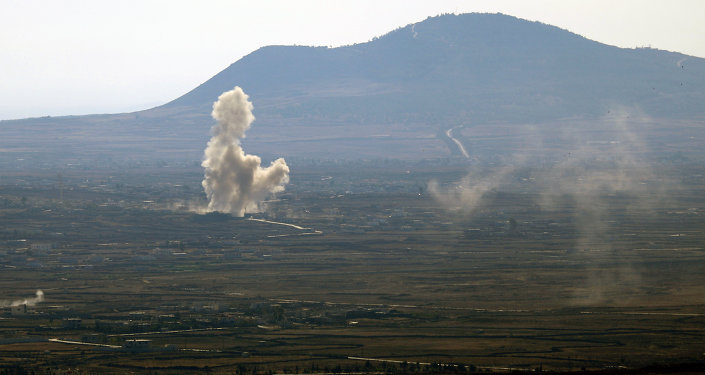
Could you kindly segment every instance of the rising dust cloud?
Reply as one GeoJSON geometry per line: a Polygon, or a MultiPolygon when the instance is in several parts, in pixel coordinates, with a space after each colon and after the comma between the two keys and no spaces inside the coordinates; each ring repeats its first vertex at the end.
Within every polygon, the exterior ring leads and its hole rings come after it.
{"type": "Polygon", "coordinates": [[[515,170],[515,166],[504,166],[497,170],[488,172],[484,171],[474,170],[470,171],[463,179],[452,187],[444,188],[439,185],[437,181],[433,180],[428,183],[428,190],[437,202],[445,209],[463,214],[472,214],[478,209],[482,208],[486,204],[485,195],[504,184],[515,170]]]}
{"type": "Polygon", "coordinates": [[[271,194],[283,191],[289,180],[289,168],[283,158],[276,159],[266,168],[261,167],[261,157],[246,154],[239,143],[255,119],[252,113],[253,106],[248,97],[239,86],[234,89],[223,93],[213,105],[212,117],[218,122],[212,129],[212,136],[205,150],[202,165],[205,169],[205,176],[202,183],[208,199],[207,212],[219,211],[241,217],[247,212],[258,212],[260,202],[271,194]]]}
{"type": "Polygon", "coordinates": [[[0,300],[0,308],[12,307],[24,305],[29,306],[34,306],[38,303],[42,302],[44,299],[44,294],[42,290],[36,290],[36,296],[32,298],[21,299],[12,301],[4,300],[0,300]]]}
{"type": "MultiPolygon", "coordinates": [[[[575,239],[571,250],[574,258],[582,259],[587,265],[598,259],[605,262],[617,259],[619,249],[613,247],[612,237],[619,234],[619,218],[616,213],[623,212],[637,218],[648,218],[651,212],[664,204],[670,194],[678,189],[677,184],[655,175],[648,160],[642,156],[651,151],[633,124],[646,124],[651,120],[632,109],[612,110],[613,115],[590,124],[590,133],[580,129],[563,128],[566,133],[559,135],[566,152],[563,158],[552,163],[536,162],[544,157],[542,148],[527,144],[527,150],[513,150],[515,154],[506,158],[502,166],[485,170],[474,168],[460,181],[442,186],[434,180],[429,183],[428,189],[440,207],[460,215],[472,215],[490,204],[488,192],[513,188],[517,182],[517,172],[522,169],[530,171],[528,176],[537,207],[546,212],[570,211],[570,220],[574,226],[575,239]]],[[[580,297],[586,303],[601,301],[615,289],[627,289],[637,287],[641,276],[628,263],[609,270],[594,270],[588,273],[583,288],[587,293],[580,297]]]]}

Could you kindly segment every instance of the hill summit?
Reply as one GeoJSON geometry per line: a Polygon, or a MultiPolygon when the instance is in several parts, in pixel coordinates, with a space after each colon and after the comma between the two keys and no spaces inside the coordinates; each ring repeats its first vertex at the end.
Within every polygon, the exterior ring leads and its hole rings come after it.
{"type": "MultiPolygon", "coordinates": [[[[4,134],[0,144],[10,162],[16,159],[12,151],[30,147],[53,162],[67,158],[95,160],[94,153],[110,160],[164,159],[201,160],[213,121],[210,117],[211,106],[221,93],[240,85],[251,98],[257,120],[244,141],[248,149],[266,158],[291,157],[337,159],[396,158],[414,159],[441,158],[459,154],[451,135],[453,128],[462,127],[458,137],[482,125],[486,136],[509,132],[517,124],[529,124],[541,129],[567,119],[597,120],[614,108],[627,107],[653,118],[701,122],[705,115],[705,59],[649,48],[624,49],[599,43],[556,27],[500,14],[439,15],[405,26],[367,42],[341,47],[265,46],[249,54],[189,92],[164,105],[149,110],[125,114],[33,119],[2,122],[4,134]],[[130,150],[129,156],[119,150],[130,150]]],[[[679,131],[673,127],[661,129],[660,138],[679,131]]],[[[491,153],[506,145],[499,145],[487,148],[491,153]]]]}
{"type": "Polygon", "coordinates": [[[195,89],[170,103],[165,107],[207,108],[219,94],[238,84],[250,93],[256,105],[259,98],[276,105],[263,110],[266,114],[294,118],[301,116],[316,118],[325,122],[355,113],[361,121],[388,122],[422,120],[456,121],[471,117],[472,121],[539,121],[564,117],[597,115],[613,105],[638,106],[649,114],[661,116],[685,116],[704,113],[701,104],[705,98],[705,62],[701,59],[655,49],[623,49],[598,43],[557,27],[500,14],[464,14],[437,16],[400,28],[369,42],[336,48],[285,46],[264,47],[246,56],[195,89]]]}

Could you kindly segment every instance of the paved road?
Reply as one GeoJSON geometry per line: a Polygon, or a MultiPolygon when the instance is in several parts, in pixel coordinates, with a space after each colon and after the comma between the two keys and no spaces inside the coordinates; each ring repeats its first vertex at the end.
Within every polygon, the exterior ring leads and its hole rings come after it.
{"type": "Polygon", "coordinates": [[[464,127],[461,125],[462,126],[457,126],[449,129],[445,132],[446,136],[454,142],[458,147],[460,151],[464,156],[466,159],[470,159],[470,157],[464,146],[457,138],[453,137],[453,132],[456,128],[457,129],[464,127]]]}

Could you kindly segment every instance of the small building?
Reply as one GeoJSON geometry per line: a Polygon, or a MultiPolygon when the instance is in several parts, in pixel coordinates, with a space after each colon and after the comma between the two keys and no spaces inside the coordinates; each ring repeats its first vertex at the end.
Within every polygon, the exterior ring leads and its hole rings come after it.
{"type": "Polygon", "coordinates": [[[146,314],[144,311],[133,311],[128,314],[130,320],[145,320],[147,315],[146,314]]]}
{"type": "Polygon", "coordinates": [[[10,310],[10,314],[14,316],[18,316],[27,315],[28,311],[27,306],[26,304],[20,304],[22,305],[11,306],[10,310]]]}
{"type": "Polygon", "coordinates": [[[62,324],[65,329],[80,329],[82,326],[82,320],[79,318],[67,318],[62,321],[62,324]]]}
{"type": "Polygon", "coordinates": [[[107,340],[107,336],[99,334],[93,333],[94,334],[85,335],[81,337],[81,341],[91,343],[105,343],[107,340]]]}
{"type": "Polygon", "coordinates": [[[172,313],[170,314],[161,314],[157,317],[160,322],[174,322],[178,321],[177,315],[172,313]]]}
{"type": "Polygon", "coordinates": [[[127,350],[134,351],[145,351],[150,349],[151,347],[152,340],[146,339],[130,339],[125,341],[123,344],[123,348],[127,350]]]}
{"type": "Polygon", "coordinates": [[[33,252],[45,253],[53,249],[53,244],[47,243],[34,243],[30,244],[30,250],[33,252]]]}

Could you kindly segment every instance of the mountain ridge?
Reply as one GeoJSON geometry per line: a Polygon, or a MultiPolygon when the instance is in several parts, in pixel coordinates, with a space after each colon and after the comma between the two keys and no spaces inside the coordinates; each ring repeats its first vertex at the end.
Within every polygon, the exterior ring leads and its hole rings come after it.
{"type": "MultiPolygon", "coordinates": [[[[319,47],[273,46],[263,47],[242,58],[194,89],[164,106],[168,108],[182,105],[203,107],[217,98],[217,93],[239,85],[254,97],[277,95],[277,90],[292,90],[307,85],[338,82],[346,80],[420,89],[443,90],[464,88],[463,92],[453,92],[451,96],[462,97],[468,102],[478,95],[496,95],[508,90],[555,97],[564,96],[570,99],[570,89],[588,90],[592,87],[609,94],[598,103],[604,108],[609,100],[616,102],[623,96],[645,88],[674,91],[675,85],[692,80],[701,89],[705,81],[678,68],[676,61],[684,58],[695,61],[699,72],[705,72],[703,59],[657,50],[624,49],[599,43],[557,27],[498,14],[473,14],[433,16],[424,21],[399,28],[369,42],[333,48],[319,47]],[[658,71],[667,68],[673,70],[670,75],[658,71]]],[[[562,115],[590,114],[598,108],[582,106],[562,115]]],[[[647,96],[626,105],[643,104],[648,110],[653,105],[647,96]]],[[[524,105],[530,109],[541,103],[534,101],[524,105]]],[[[690,106],[688,113],[698,112],[699,108],[690,106]]],[[[661,108],[655,114],[663,113],[666,109],[661,108]]],[[[691,97],[693,93],[689,92],[682,97],[691,97]]],[[[487,106],[479,108],[486,113],[487,106]]]]}
{"type": "Polygon", "coordinates": [[[256,120],[243,143],[253,153],[288,157],[349,158],[379,157],[420,159],[458,155],[445,135],[448,129],[462,125],[465,129],[492,124],[511,126],[528,124],[557,126],[564,119],[599,119],[616,108],[631,108],[653,118],[702,122],[705,116],[705,59],[650,48],[628,49],[601,44],[557,27],[501,14],[441,15],[401,27],[367,42],[334,48],[302,46],[265,46],[241,58],[200,85],[172,101],[158,107],[130,113],[29,119],[1,122],[5,137],[0,138],[0,157],[10,164],[19,150],[32,146],[39,154],[51,151],[50,160],[82,159],[106,149],[115,160],[162,157],[200,160],[212,123],[211,106],[221,93],[239,85],[251,96],[256,120]]]}

